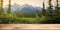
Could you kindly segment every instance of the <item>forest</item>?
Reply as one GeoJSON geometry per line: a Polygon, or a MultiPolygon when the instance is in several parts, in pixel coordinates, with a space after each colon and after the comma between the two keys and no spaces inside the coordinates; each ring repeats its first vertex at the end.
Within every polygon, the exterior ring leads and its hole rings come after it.
{"type": "MultiPolygon", "coordinates": [[[[48,6],[46,10],[45,7],[45,2],[42,3],[43,8],[42,9],[42,14],[34,13],[36,14],[30,15],[21,15],[17,13],[18,14],[12,14],[11,11],[11,1],[13,0],[9,0],[8,8],[7,13],[6,15],[3,10],[4,10],[3,7],[3,1],[5,0],[0,0],[0,24],[60,24],[60,10],[59,3],[58,2],[60,1],[56,0],[56,6],[54,7],[55,9],[52,8],[53,6],[51,2],[53,0],[49,0],[48,2],[49,8],[48,6]]],[[[37,10],[37,12],[38,12],[38,11],[37,10]]]]}

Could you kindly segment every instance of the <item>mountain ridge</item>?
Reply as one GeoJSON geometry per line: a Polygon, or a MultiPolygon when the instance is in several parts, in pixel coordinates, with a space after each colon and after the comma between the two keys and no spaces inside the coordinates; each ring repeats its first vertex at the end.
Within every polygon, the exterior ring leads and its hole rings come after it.
{"type": "MultiPolygon", "coordinates": [[[[31,5],[27,4],[21,5],[15,3],[14,5],[11,5],[11,13],[17,14],[15,13],[22,14],[36,14],[38,10],[38,14],[41,14],[42,12],[42,8],[40,7],[35,7],[31,5]]],[[[5,10],[9,9],[7,8],[9,7],[5,6],[4,10],[5,10]]],[[[6,11],[6,12],[7,12],[8,11],[6,11]]]]}

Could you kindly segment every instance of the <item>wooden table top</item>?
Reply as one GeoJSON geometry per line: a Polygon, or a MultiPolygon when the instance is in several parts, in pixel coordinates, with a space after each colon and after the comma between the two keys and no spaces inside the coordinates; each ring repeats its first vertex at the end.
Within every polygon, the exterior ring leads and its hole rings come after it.
{"type": "Polygon", "coordinates": [[[60,24],[0,24],[0,30],[60,30],[60,24]]]}

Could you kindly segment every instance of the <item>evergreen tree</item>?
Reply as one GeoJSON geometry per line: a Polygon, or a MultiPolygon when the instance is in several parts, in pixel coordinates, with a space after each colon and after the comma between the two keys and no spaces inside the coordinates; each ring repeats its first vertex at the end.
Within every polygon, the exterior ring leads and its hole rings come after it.
{"type": "Polygon", "coordinates": [[[45,9],[45,5],[43,1],[43,8],[42,13],[44,17],[46,12],[45,9]]]}
{"type": "MultiPolygon", "coordinates": [[[[7,14],[8,12],[8,16],[11,12],[11,0],[9,0],[8,9],[7,14]]],[[[8,20],[10,25],[10,23],[11,23],[9,18],[8,20]]]]}
{"type": "Polygon", "coordinates": [[[56,12],[56,15],[58,15],[58,8],[59,4],[58,6],[58,0],[56,0],[57,4],[55,8],[56,12]]]}
{"type": "Polygon", "coordinates": [[[49,4],[48,11],[48,15],[51,16],[53,12],[53,8],[51,7],[53,7],[51,3],[52,0],[49,0],[49,4]]]}
{"type": "Polygon", "coordinates": [[[3,0],[0,0],[0,14],[3,13],[3,0]]]}
{"type": "Polygon", "coordinates": [[[58,20],[59,19],[60,21],[60,9],[59,5],[58,0],[56,0],[56,5],[55,9],[56,19],[58,20]]]}
{"type": "Polygon", "coordinates": [[[8,10],[8,14],[11,13],[11,0],[9,0],[8,10]]]}

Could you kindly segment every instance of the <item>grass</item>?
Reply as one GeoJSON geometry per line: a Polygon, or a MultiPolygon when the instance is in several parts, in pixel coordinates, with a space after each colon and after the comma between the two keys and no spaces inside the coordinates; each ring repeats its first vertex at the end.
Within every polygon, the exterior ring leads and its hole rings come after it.
{"type": "Polygon", "coordinates": [[[35,17],[36,18],[31,18],[25,17],[27,18],[22,17],[21,19],[21,17],[17,17],[15,14],[14,16],[11,14],[7,15],[0,15],[0,23],[7,23],[5,22],[12,24],[23,24],[21,23],[26,24],[31,24],[35,23],[33,24],[37,23],[37,18],[35,17]]]}
{"type": "Polygon", "coordinates": [[[43,24],[50,23],[48,24],[56,23],[60,23],[60,18],[59,20],[55,19],[53,21],[53,18],[51,18],[48,16],[35,17],[34,18],[30,17],[19,17],[15,15],[11,14],[7,15],[0,15],[0,24],[43,24]]]}

